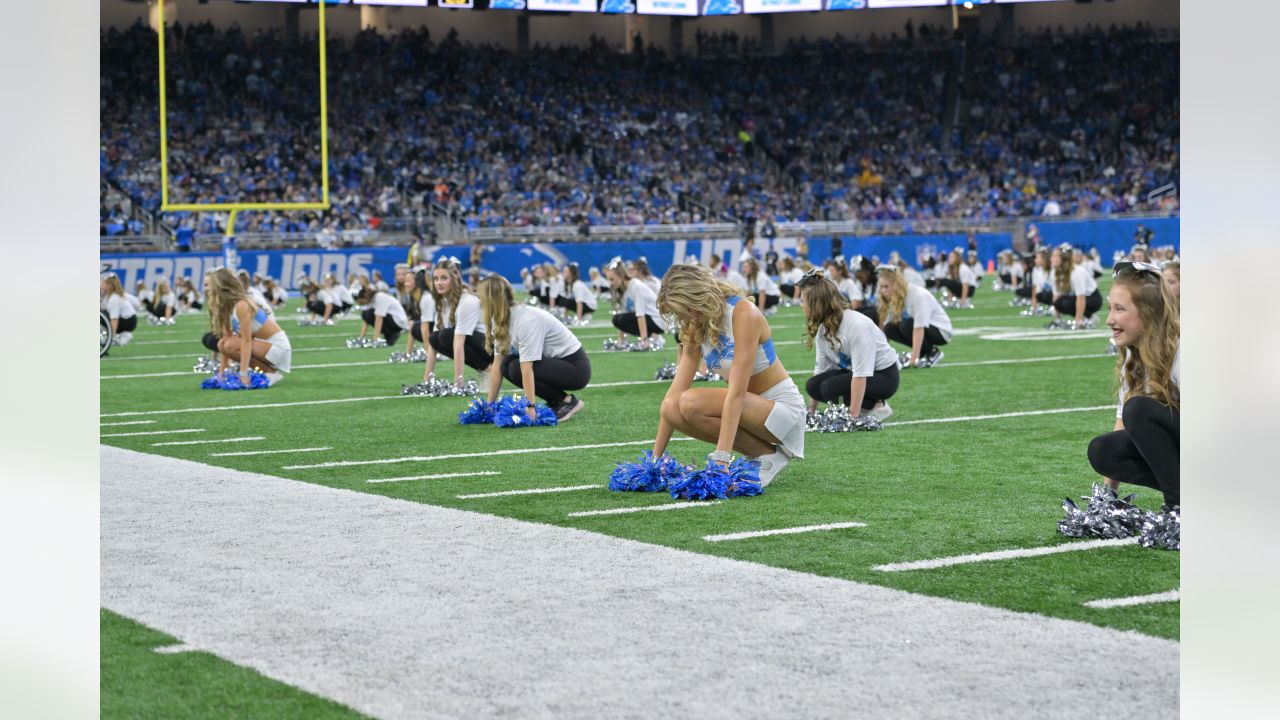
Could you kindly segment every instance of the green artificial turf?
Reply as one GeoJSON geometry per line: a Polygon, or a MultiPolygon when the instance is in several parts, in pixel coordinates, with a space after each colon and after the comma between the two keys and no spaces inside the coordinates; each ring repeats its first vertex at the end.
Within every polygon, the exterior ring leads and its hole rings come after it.
{"type": "MultiPolygon", "coordinates": [[[[182,316],[175,327],[140,328],[129,346],[114,349],[101,364],[101,376],[177,372],[174,376],[105,380],[101,384],[103,423],[154,419],[154,424],[103,427],[103,433],[202,428],[204,433],[103,438],[112,445],[358,491],[569,527],[802,571],[1177,639],[1179,603],[1099,610],[1083,607],[1084,601],[1166,591],[1179,587],[1179,554],[1133,546],[896,573],[873,571],[876,564],[1063,543],[1056,531],[1063,497],[1086,495],[1095,478],[1085,457],[1088,441],[1114,424],[1114,364],[1099,333],[1058,333],[1048,340],[983,340],[982,335],[1042,329],[1045,318],[1023,318],[1007,304],[1011,295],[983,290],[974,299],[978,309],[950,311],[957,331],[940,368],[904,371],[891,422],[1057,409],[1107,407],[1080,412],[888,427],[877,433],[807,434],[805,459],[787,468],[763,495],[690,510],[574,518],[569,512],[670,503],[667,494],[612,493],[604,487],[615,462],[634,459],[646,445],[493,456],[492,451],[652,440],[665,382],[581,390],[586,409],[562,427],[511,429],[457,424],[466,399],[399,397],[400,386],[420,381],[424,365],[386,363],[390,349],[347,349],[342,342],[359,332],[358,319],[331,327],[297,328],[292,307],[278,314],[293,343],[295,372],[269,391],[235,392],[199,390],[201,376],[190,373],[206,323],[202,316],[182,316]],[[702,540],[705,535],[844,521],[866,522],[866,527],[717,543],[702,540]],[[291,465],[475,452],[475,457],[316,469],[283,469],[291,465]],[[380,396],[387,399],[229,411],[130,415],[141,411],[238,406],[380,396]],[[456,495],[598,483],[596,490],[464,500],[456,495]],[[369,484],[370,479],[497,470],[501,475],[369,484]],[[155,442],[265,435],[258,443],[155,446],[155,442]],[[210,453],[331,446],[323,452],[215,458],[210,453]],[[969,365],[965,362],[1091,356],[1030,363],[969,365]]],[[[594,384],[652,380],[654,371],[675,353],[602,353],[600,342],[615,333],[608,327],[575,328],[591,355],[594,384]]],[[[793,374],[813,370],[813,353],[800,345],[803,321],[799,308],[783,308],[771,319],[780,360],[793,374]]],[[[710,447],[688,440],[673,442],[670,449],[681,461],[700,464],[710,447]]],[[[1159,493],[1136,487],[1141,507],[1159,509],[1159,493]]],[[[603,309],[596,323],[609,322],[603,309]]]]}
{"type": "Polygon", "coordinates": [[[101,654],[100,659],[100,715],[104,718],[256,718],[275,720],[281,718],[333,718],[352,719],[366,717],[343,706],[266,677],[253,670],[235,665],[206,652],[156,653],[155,648],[179,644],[176,639],[103,609],[100,615],[101,654]]]}

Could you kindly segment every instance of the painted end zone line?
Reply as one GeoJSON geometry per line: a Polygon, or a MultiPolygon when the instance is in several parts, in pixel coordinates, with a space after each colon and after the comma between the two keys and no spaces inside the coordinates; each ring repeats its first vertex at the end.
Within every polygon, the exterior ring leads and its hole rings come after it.
{"type": "Polygon", "coordinates": [[[1069,552],[1136,544],[1139,538],[1104,539],[1076,542],[1069,542],[1056,545],[1033,548],[1006,550],[939,558],[919,561],[887,564],[874,566],[873,570],[891,572],[938,568],[971,563],[1041,556],[1069,552]]]}
{"type": "Polygon", "coordinates": [[[249,436],[242,437],[185,441],[171,441],[155,443],[150,444],[153,447],[192,445],[202,444],[225,443],[247,441],[257,441],[266,439],[262,436],[249,436]]]}
{"type": "Polygon", "coordinates": [[[860,527],[866,527],[865,523],[859,522],[842,522],[828,524],[804,526],[770,530],[744,532],[703,536],[703,540],[709,542],[719,542],[782,535],[860,527]]]}
{"type": "Polygon", "coordinates": [[[660,511],[698,507],[707,507],[719,505],[721,501],[716,500],[707,502],[690,502],[672,503],[639,507],[628,507],[603,510],[583,511],[569,513],[567,517],[580,517],[614,515],[653,511],[660,511]]]}
{"type": "Polygon", "coordinates": [[[1096,600],[1084,602],[1084,606],[1096,609],[1105,609],[1120,607],[1169,602],[1175,602],[1180,600],[1180,590],[1174,590],[1165,592],[1140,596],[1096,600]]]}
{"type": "Polygon", "coordinates": [[[1114,411],[1115,405],[1100,406],[1024,411],[986,415],[926,419],[890,422],[883,423],[883,427],[973,421],[1018,417],[1109,410],[1114,411]]]}
{"type": "Polygon", "coordinates": [[[456,499],[477,499],[499,497],[567,492],[594,489],[605,487],[604,485],[594,484],[596,485],[583,485],[514,490],[486,493],[457,495],[456,499]]]}
{"type": "Polygon", "coordinates": [[[377,479],[370,479],[365,482],[369,483],[382,483],[408,481],[441,479],[467,477],[494,476],[501,475],[501,471],[480,471],[478,472],[456,473],[449,473],[400,477],[377,479]]]}
{"type": "Polygon", "coordinates": [[[135,421],[112,422],[104,423],[100,423],[100,427],[105,427],[126,426],[135,425],[154,424],[158,421],[152,420],[137,420],[135,421]]]}
{"type": "Polygon", "coordinates": [[[170,434],[179,434],[198,433],[205,432],[205,429],[188,429],[163,430],[121,433],[108,433],[99,435],[101,438],[124,437],[147,436],[170,434]]]}
{"type": "MultiPolygon", "coordinates": [[[[652,445],[653,439],[611,443],[586,444],[560,447],[547,447],[497,450],[485,452],[460,453],[430,456],[413,456],[397,458],[370,460],[333,461],[323,463],[285,466],[281,469],[290,470],[356,466],[365,465],[392,464],[411,462],[426,462],[438,460],[525,454],[619,447],[641,445],[652,445]]],[[[673,437],[672,441],[690,440],[693,438],[681,437],[673,437]]]]}
{"type": "Polygon", "coordinates": [[[310,448],[286,449],[252,451],[246,451],[211,453],[211,457],[249,456],[258,455],[296,453],[326,451],[332,449],[332,447],[314,447],[310,448]]]}

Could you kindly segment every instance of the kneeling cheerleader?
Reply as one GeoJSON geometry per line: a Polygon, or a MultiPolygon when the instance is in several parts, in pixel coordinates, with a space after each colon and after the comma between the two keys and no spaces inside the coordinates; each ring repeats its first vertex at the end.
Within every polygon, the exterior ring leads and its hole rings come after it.
{"type": "Polygon", "coordinates": [[[136,306],[128,300],[118,276],[112,272],[102,279],[100,286],[101,310],[107,313],[117,345],[126,345],[132,338],[132,334],[137,326],[136,306]]]}
{"type": "Polygon", "coordinates": [[[715,445],[707,460],[726,471],[733,462],[733,450],[758,462],[760,486],[768,485],[793,458],[803,458],[806,409],[802,395],[776,356],[770,326],[759,307],[743,299],[737,287],[717,277],[711,269],[696,265],[673,265],[663,279],[657,305],[663,315],[675,317],[682,346],[675,377],[661,404],[657,435],[651,456],[661,459],[674,430],[715,445]],[[728,361],[728,388],[691,388],[700,354],[711,370],[723,371],[723,364],[728,361]]]}
{"type": "Polygon", "coordinates": [[[464,286],[458,263],[451,260],[443,260],[434,268],[431,293],[436,314],[434,326],[428,337],[430,348],[424,373],[424,383],[434,375],[438,353],[452,359],[454,385],[460,387],[464,381],[464,364],[479,372],[481,388],[487,390],[488,373],[494,357],[486,348],[486,327],[482,319],[481,303],[478,297],[464,286]]]}
{"type": "Polygon", "coordinates": [[[216,346],[221,358],[218,377],[222,379],[231,359],[239,359],[241,381],[246,388],[250,385],[252,370],[258,369],[264,372],[270,385],[276,384],[291,367],[291,346],[287,336],[277,323],[269,309],[256,304],[235,274],[225,268],[220,268],[205,275],[206,303],[210,316],[212,333],[218,337],[216,346]]]}
{"type": "Polygon", "coordinates": [[[897,354],[889,345],[885,335],[873,321],[861,313],[851,310],[834,283],[814,272],[799,282],[802,307],[806,317],[805,344],[812,349],[816,347],[815,374],[807,381],[806,390],[811,399],[809,410],[816,411],[819,402],[840,403],[848,408],[850,416],[869,415],[883,422],[893,412],[887,402],[897,391],[900,381],[897,354]]]}
{"type": "Polygon", "coordinates": [[[409,328],[408,317],[403,305],[393,296],[382,290],[377,289],[376,284],[362,288],[359,294],[355,299],[358,304],[368,307],[362,311],[362,326],[359,338],[364,338],[372,325],[374,338],[381,335],[389,348],[394,346],[402,333],[409,328]]]}
{"type": "Polygon", "coordinates": [[[611,286],[614,299],[614,307],[622,309],[612,315],[612,324],[619,330],[618,341],[620,345],[625,342],[625,334],[639,336],[642,347],[648,347],[650,335],[663,335],[666,330],[666,323],[658,310],[656,296],[649,283],[643,280],[630,277],[621,260],[615,260],[607,266],[605,272],[611,286]]]}
{"type": "Polygon", "coordinates": [[[928,290],[907,283],[905,279],[895,266],[883,265],[877,268],[879,277],[880,325],[888,340],[910,347],[910,354],[906,366],[910,367],[931,366],[938,364],[945,355],[939,346],[947,344],[952,336],[952,326],[949,317],[937,300],[928,290]]]}
{"type": "MultiPolygon", "coordinates": [[[[541,397],[555,413],[558,423],[564,423],[584,408],[584,402],[570,392],[585,389],[591,378],[591,363],[580,341],[558,320],[546,310],[525,304],[516,304],[511,285],[502,276],[494,274],[480,281],[476,287],[483,320],[488,329],[486,348],[496,359],[490,366],[487,399],[490,404],[496,401],[504,378],[523,390],[526,398],[541,397]]],[[[531,420],[537,420],[536,409],[531,403],[527,410],[531,420]]]]}

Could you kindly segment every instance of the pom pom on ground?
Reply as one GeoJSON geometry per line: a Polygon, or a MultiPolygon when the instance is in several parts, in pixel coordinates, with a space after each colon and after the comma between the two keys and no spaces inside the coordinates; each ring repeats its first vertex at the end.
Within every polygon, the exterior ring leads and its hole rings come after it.
{"type": "Polygon", "coordinates": [[[217,375],[205,379],[201,385],[201,389],[247,390],[267,389],[271,383],[264,373],[257,371],[251,371],[248,385],[243,382],[238,372],[228,371],[223,378],[219,379],[217,375]]]}
{"type": "Polygon", "coordinates": [[[739,457],[726,468],[709,460],[705,469],[688,472],[680,477],[669,481],[668,487],[671,497],[678,499],[694,500],[725,499],[733,497],[761,495],[763,491],[759,478],[759,462],[739,457]]]}
{"type": "Polygon", "coordinates": [[[461,385],[456,385],[445,380],[440,380],[432,376],[421,383],[410,385],[402,385],[401,390],[402,395],[415,395],[429,397],[447,397],[474,396],[479,393],[478,383],[474,380],[467,380],[461,385]]]}
{"type": "Polygon", "coordinates": [[[851,415],[845,406],[837,404],[831,404],[821,412],[806,414],[806,430],[817,432],[834,432],[877,431],[882,429],[882,423],[877,419],[868,415],[851,415]]]}
{"type": "Polygon", "coordinates": [[[193,367],[193,373],[213,373],[217,371],[219,363],[211,357],[207,356],[200,356],[193,367]]]}
{"type": "Polygon", "coordinates": [[[388,363],[408,363],[425,362],[427,358],[427,353],[424,348],[420,347],[415,349],[412,353],[407,353],[398,351],[392,353],[388,358],[388,363]]]}
{"type": "Polygon", "coordinates": [[[1176,506],[1172,508],[1164,507],[1160,513],[1147,513],[1142,523],[1141,532],[1139,543],[1144,547],[1180,551],[1180,507],[1176,506]]]}
{"type": "Polygon", "coordinates": [[[637,461],[632,463],[619,463],[609,478],[609,489],[618,492],[655,492],[666,490],[670,482],[683,476],[689,470],[667,452],[655,459],[650,450],[638,456],[637,461]]]}
{"type": "Polygon", "coordinates": [[[202,380],[201,389],[221,389],[222,385],[217,376],[215,375],[202,380]]]}
{"type": "Polygon", "coordinates": [[[675,377],[677,368],[676,364],[668,361],[655,372],[654,380],[671,380],[675,377]]]}
{"type": "Polygon", "coordinates": [[[474,399],[459,415],[459,422],[464,425],[475,424],[492,424],[494,421],[494,414],[496,407],[496,403],[490,403],[484,400],[478,399],[474,399]]]}
{"type": "Polygon", "coordinates": [[[1090,496],[1081,496],[1085,503],[1082,509],[1069,498],[1065,499],[1062,505],[1066,514],[1058,523],[1059,534],[1070,537],[1125,538],[1140,534],[1146,513],[1132,504],[1134,493],[1120,499],[1115,492],[1095,482],[1090,496]]]}
{"type": "Polygon", "coordinates": [[[536,426],[553,426],[557,424],[557,418],[555,412],[544,403],[535,404],[536,412],[536,420],[531,420],[526,413],[531,404],[527,398],[516,396],[511,396],[498,399],[493,415],[493,423],[497,426],[503,428],[510,428],[536,426]]]}
{"type": "Polygon", "coordinates": [[[382,338],[357,337],[346,340],[346,346],[349,348],[378,348],[387,347],[386,339],[382,338]]]}

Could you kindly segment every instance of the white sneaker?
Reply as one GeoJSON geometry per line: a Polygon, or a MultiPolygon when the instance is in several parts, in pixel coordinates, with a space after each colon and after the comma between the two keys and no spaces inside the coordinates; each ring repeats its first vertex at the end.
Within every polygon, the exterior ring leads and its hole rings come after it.
{"type": "Polygon", "coordinates": [[[268,381],[268,387],[273,386],[278,382],[284,378],[283,373],[279,372],[266,372],[265,375],[268,381]]]}
{"type": "Polygon", "coordinates": [[[884,401],[880,401],[864,414],[873,417],[882,422],[894,413],[888,403],[884,401]]]}
{"type": "Polygon", "coordinates": [[[487,396],[490,386],[490,375],[488,371],[478,373],[477,385],[479,393],[487,396]]]}
{"type": "Polygon", "coordinates": [[[790,458],[780,448],[773,453],[753,458],[760,463],[759,475],[761,488],[767,487],[777,475],[789,462],[790,458]]]}
{"type": "Polygon", "coordinates": [[[132,339],[132,332],[121,332],[114,336],[114,344],[121,346],[127,345],[132,339]]]}

